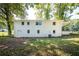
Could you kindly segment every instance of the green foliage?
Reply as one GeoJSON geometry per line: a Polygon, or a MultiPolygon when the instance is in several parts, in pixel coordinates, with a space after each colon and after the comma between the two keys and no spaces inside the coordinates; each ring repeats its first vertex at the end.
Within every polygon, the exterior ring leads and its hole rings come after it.
{"type": "Polygon", "coordinates": [[[5,21],[0,20],[0,24],[1,28],[5,28],[6,26],[6,25],[5,21]]]}
{"type": "Polygon", "coordinates": [[[24,11],[25,13],[24,9],[25,11],[25,5],[23,4],[17,3],[19,4],[15,3],[16,4],[10,3],[5,3],[7,4],[2,3],[1,5],[0,3],[0,19],[2,22],[3,24],[5,21],[7,28],[8,26],[8,34],[11,35],[11,31],[13,28],[13,24],[14,14],[17,16],[24,16],[24,11]]]}
{"type": "Polygon", "coordinates": [[[71,19],[69,18],[73,15],[69,15],[68,17],[68,13],[72,14],[70,13],[74,12],[72,11],[78,7],[78,5],[74,3],[54,3],[54,7],[56,10],[56,12],[54,14],[55,18],[61,20],[66,20],[71,19]]]}
{"type": "Polygon", "coordinates": [[[65,25],[62,27],[63,32],[64,31],[70,31],[71,29],[70,30],[71,24],[69,23],[65,25]]]}
{"type": "Polygon", "coordinates": [[[76,9],[79,6],[79,4],[76,3],[76,4],[75,3],[55,3],[52,5],[50,3],[44,3],[43,5],[42,3],[36,3],[36,4],[32,4],[35,9],[39,10],[36,12],[37,17],[39,17],[39,18],[50,19],[53,16],[53,14],[50,14],[53,11],[54,12],[54,16],[56,19],[59,19],[59,20],[67,20],[70,19],[73,15],[67,15],[73,13],[74,9],[76,9]],[[52,9],[51,7],[53,7],[54,6],[53,10],[52,9]],[[54,11],[55,11],[55,12],[54,11]]]}
{"type": "Polygon", "coordinates": [[[75,31],[79,31],[79,21],[78,21],[73,25],[72,26],[72,30],[75,31]]]}
{"type": "Polygon", "coordinates": [[[66,31],[79,31],[79,21],[75,19],[76,20],[72,20],[68,23],[63,26],[63,30],[66,31]]]}
{"type": "Polygon", "coordinates": [[[47,3],[42,4],[38,3],[36,3],[35,5],[34,3],[34,8],[37,10],[36,15],[37,17],[45,19],[50,19],[51,18],[51,14],[50,14],[52,10],[51,9],[51,4],[47,3]]]}

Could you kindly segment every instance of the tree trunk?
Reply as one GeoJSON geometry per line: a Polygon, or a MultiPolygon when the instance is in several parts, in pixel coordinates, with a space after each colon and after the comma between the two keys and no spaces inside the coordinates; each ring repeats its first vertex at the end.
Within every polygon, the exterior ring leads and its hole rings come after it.
{"type": "Polygon", "coordinates": [[[8,35],[11,36],[11,30],[10,19],[10,15],[9,6],[7,5],[6,4],[7,8],[5,8],[6,12],[5,12],[7,25],[8,29],[8,35]]]}
{"type": "Polygon", "coordinates": [[[9,20],[7,18],[7,22],[8,30],[8,35],[11,36],[12,35],[11,32],[11,26],[9,20]]]}
{"type": "Polygon", "coordinates": [[[10,14],[6,13],[6,18],[8,30],[8,35],[11,36],[11,27],[10,22],[9,15],[10,14]]]}

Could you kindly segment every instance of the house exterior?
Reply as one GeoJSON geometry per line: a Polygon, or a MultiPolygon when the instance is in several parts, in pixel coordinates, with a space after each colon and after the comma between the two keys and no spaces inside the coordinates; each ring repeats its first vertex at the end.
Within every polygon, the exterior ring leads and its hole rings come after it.
{"type": "Polygon", "coordinates": [[[14,36],[17,37],[55,37],[62,36],[62,29],[63,21],[59,20],[14,20],[14,36]]]}

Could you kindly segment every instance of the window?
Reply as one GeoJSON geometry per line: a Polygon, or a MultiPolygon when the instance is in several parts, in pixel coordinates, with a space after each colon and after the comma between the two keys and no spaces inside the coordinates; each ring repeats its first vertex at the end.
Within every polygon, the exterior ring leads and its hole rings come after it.
{"type": "Polygon", "coordinates": [[[27,25],[30,25],[29,21],[28,23],[27,21],[27,25]]]}
{"type": "Polygon", "coordinates": [[[53,25],[56,25],[56,22],[53,22],[53,25]]]}
{"type": "Polygon", "coordinates": [[[24,22],[20,23],[23,25],[24,25],[24,22]]]}
{"type": "Polygon", "coordinates": [[[36,22],[36,25],[42,25],[42,23],[43,22],[40,21],[36,22]]]}
{"type": "Polygon", "coordinates": [[[53,30],[54,35],[55,34],[55,30],[53,30]]]}
{"type": "Polygon", "coordinates": [[[30,30],[27,30],[27,33],[30,33],[30,30]]]}
{"type": "Polygon", "coordinates": [[[37,30],[38,35],[40,32],[40,30],[37,30]]]}

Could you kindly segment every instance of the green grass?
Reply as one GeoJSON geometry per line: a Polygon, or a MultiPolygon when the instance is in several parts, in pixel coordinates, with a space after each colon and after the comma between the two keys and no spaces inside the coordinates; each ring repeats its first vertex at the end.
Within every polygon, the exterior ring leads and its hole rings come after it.
{"type": "Polygon", "coordinates": [[[67,56],[79,56],[79,35],[72,35],[68,36],[64,36],[55,38],[17,38],[3,37],[0,38],[0,46],[3,45],[5,46],[3,47],[1,47],[0,50],[0,55],[7,55],[14,56],[18,56],[23,55],[21,56],[30,55],[47,56],[64,56],[62,55],[67,56]]]}
{"type": "Polygon", "coordinates": [[[8,36],[8,32],[0,32],[0,36],[8,36]]]}

